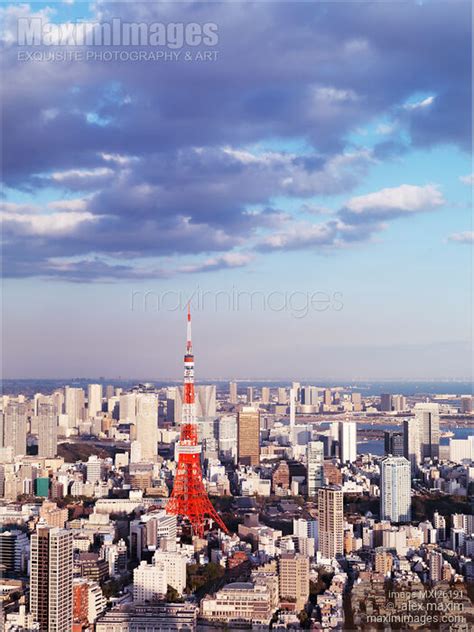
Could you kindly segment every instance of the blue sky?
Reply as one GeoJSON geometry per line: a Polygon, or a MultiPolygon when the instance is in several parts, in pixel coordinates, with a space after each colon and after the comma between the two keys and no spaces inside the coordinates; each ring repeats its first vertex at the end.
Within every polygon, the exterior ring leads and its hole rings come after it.
{"type": "MultiPolygon", "coordinates": [[[[40,3],[3,5],[5,60],[3,242],[4,377],[113,376],[155,378],[180,376],[184,313],[169,302],[194,295],[195,331],[200,376],[230,378],[408,379],[469,378],[471,367],[472,170],[470,112],[470,3],[340,3],[318,5],[303,3],[40,3]],[[184,54],[197,49],[184,45],[181,58],[172,62],[21,61],[16,40],[17,19],[33,17],[60,25],[81,18],[106,22],[117,16],[125,22],[217,24],[219,40],[214,61],[184,61],[184,54]],[[244,300],[230,308],[225,298],[240,292],[256,292],[252,310],[244,300]],[[146,292],[163,303],[142,308],[146,292]],[[205,307],[196,299],[208,291],[205,307]]],[[[35,47],[46,55],[55,50],[96,51],[102,47],[49,47],[35,47]]]]}

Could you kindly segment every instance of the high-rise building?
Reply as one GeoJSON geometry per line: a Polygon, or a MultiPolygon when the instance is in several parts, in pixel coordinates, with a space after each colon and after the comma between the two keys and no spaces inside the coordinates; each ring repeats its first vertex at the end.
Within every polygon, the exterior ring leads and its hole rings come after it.
{"type": "Polygon", "coordinates": [[[237,417],[234,415],[223,415],[219,420],[218,442],[220,458],[224,460],[235,460],[237,456],[237,417]]]}
{"type": "Polygon", "coordinates": [[[380,397],[380,410],[384,412],[391,412],[392,410],[392,395],[387,393],[383,393],[380,397]]]}
{"type": "Polygon", "coordinates": [[[216,417],[216,385],[201,385],[196,388],[196,413],[197,417],[208,418],[216,417]]]}
{"type": "Polygon", "coordinates": [[[445,517],[441,515],[436,511],[433,517],[433,524],[435,529],[437,533],[437,542],[444,542],[446,539],[446,521],[445,517]]]}
{"type": "Polygon", "coordinates": [[[339,455],[342,463],[354,463],[357,458],[357,429],[356,422],[344,421],[339,423],[339,455]]]}
{"type": "Polygon", "coordinates": [[[463,395],[460,399],[460,412],[463,414],[472,414],[473,410],[473,396],[471,395],[463,395]]]}
{"type": "Polygon", "coordinates": [[[455,463],[460,463],[464,460],[474,462],[474,434],[464,439],[450,439],[449,444],[449,460],[455,463]]]}
{"type": "Polygon", "coordinates": [[[421,461],[420,430],[420,426],[419,419],[415,418],[410,418],[403,421],[404,456],[410,463],[412,473],[415,473],[421,461]]]}
{"type": "Polygon", "coordinates": [[[65,388],[65,412],[68,417],[68,422],[69,428],[76,428],[79,422],[84,420],[85,416],[85,402],[84,389],[67,386],[65,388]]]}
{"type": "Polygon", "coordinates": [[[385,576],[387,576],[391,573],[393,565],[393,557],[391,553],[382,547],[378,547],[375,551],[374,569],[376,573],[380,573],[385,576]]]}
{"type": "Polygon", "coordinates": [[[332,393],[331,389],[325,389],[324,392],[324,403],[327,407],[328,406],[332,405],[332,393]]]}
{"type": "Polygon", "coordinates": [[[324,486],[324,446],[322,442],[318,441],[309,441],[307,448],[307,486],[308,496],[311,498],[317,496],[318,492],[318,489],[324,486]]]}
{"type": "Polygon", "coordinates": [[[73,590],[72,586],[73,572],[73,531],[49,527],[39,524],[31,539],[30,605],[31,611],[35,619],[40,625],[41,632],[71,632],[73,616],[73,590]]]}
{"type": "Polygon", "coordinates": [[[87,481],[92,484],[96,484],[102,480],[102,462],[100,458],[96,455],[90,455],[86,464],[87,475],[86,473],[87,481]]]}
{"type": "Polygon", "coordinates": [[[381,467],[381,519],[399,523],[402,522],[409,522],[411,519],[411,470],[409,461],[403,457],[389,457],[382,460],[381,467]]]}
{"type": "Polygon", "coordinates": [[[237,384],[234,380],[229,383],[229,402],[232,404],[237,404],[238,400],[237,393],[237,384]]]}
{"type": "Polygon", "coordinates": [[[278,387],[277,397],[278,401],[278,404],[286,404],[287,402],[287,398],[286,389],[283,387],[278,387]]]}
{"type": "Polygon", "coordinates": [[[420,429],[420,438],[421,458],[439,459],[439,442],[440,438],[439,421],[439,405],[431,403],[419,403],[415,405],[415,418],[419,421],[420,429]]]}
{"type": "Polygon", "coordinates": [[[7,405],[4,413],[3,444],[1,447],[12,447],[14,456],[21,455],[26,455],[27,421],[27,408],[25,402],[11,400],[7,405]]]}
{"type": "Polygon", "coordinates": [[[268,387],[262,387],[261,392],[261,402],[264,404],[269,404],[270,400],[270,388],[268,387]]]}
{"type": "Polygon", "coordinates": [[[247,402],[250,406],[254,400],[253,387],[249,386],[251,387],[247,387],[246,394],[247,392],[247,402]]]}
{"type": "Polygon", "coordinates": [[[296,409],[297,393],[295,389],[291,388],[290,391],[290,428],[293,429],[295,425],[296,421],[296,409]]]}
{"type": "Polygon", "coordinates": [[[158,447],[158,399],[156,395],[152,394],[138,394],[136,398],[136,439],[141,447],[141,460],[152,461],[156,459],[158,447]]]}
{"type": "Polygon", "coordinates": [[[163,599],[167,591],[167,579],[166,568],[164,564],[149,564],[143,560],[138,567],[134,569],[133,576],[133,598],[134,602],[142,602],[163,599]]]}
{"type": "Polygon", "coordinates": [[[429,576],[430,582],[435,583],[442,581],[443,562],[444,562],[442,553],[438,551],[431,551],[428,558],[429,576]]]}
{"type": "Polygon", "coordinates": [[[102,411],[102,397],[103,397],[101,384],[89,384],[88,387],[88,417],[95,417],[98,413],[102,411]]]}
{"type": "Polygon", "coordinates": [[[406,400],[405,396],[404,396],[400,394],[397,394],[392,396],[392,407],[395,412],[401,412],[406,410],[407,409],[406,400]]]}
{"type": "Polygon", "coordinates": [[[293,519],[293,534],[298,540],[298,548],[300,553],[303,553],[311,557],[315,555],[318,544],[318,521],[314,519],[304,519],[300,518],[298,519],[293,519]]]}
{"type": "Polygon", "coordinates": [[[384,431],[384,451],[385,455],[400,456],[404,456],[404,436],[403,432],[399,431],[390,431],[384,431]]]}
{"type": "MultiPolygon", "coordinates": [[[[300,388],[300,398],[301,404],[308,406],[317,406],[319,402],[319,392],[317,388],[313,386],[305,386],[300,388]]],[[[295,391],[296,393],[296,389],[292,389],[295,391]]]]}
{"type": "Polygon", "coordinates": [[[318,490],[319,549],[324,559],[331,559],[343,554],[344,550],[344,528],[343,505],[343,492],[341,488],[337,486],[326,486],[318,490]]]}
{"type": "Polygon", "coordinates": [[[239,464],[257,466],[260,462],[260,415],[258,410],[252,407],[243,407],[238,414],[238,460],[239,464]]]}
{"type": "Polygon", "coordinates": [[[352,403],[354,412],[358,412],[362,411],[363,406],[362,405],[362,398],[361,393],[352,393],[351,398],[352,403]]]}
{"type": "Polygon", "coordinates": [[[132,423],[135,423],[136,419],[136,401],[137,395],[134,393],[125,393],[120,395],[119,406],[119,415],[120,421],[132,423]]]}
{"type": "Polygon", "coordinates": [[[51,403],[40,403],[38,406],[38,457],[53,458],[57,455],[58,431],[58,417],[56,413],[55,406],[51,403]]]}
{"type": "Polygon", "coordinates": [[[0,572],[5,573],[13,573],[22,574],[26,573],[28,562],[29,543],[28,536],[18,529],[13,529],[0,532],[0,572]]]}
{"type": "Polygon", "coordinates": [[[279,562],[279,583],[280,599],[284,601],[286,599],[296,600],[295,607],[295,611],[301,611],[304,607],[309,597],[309,558],[304,555],[292,553],[281,554],[279,562]]]}

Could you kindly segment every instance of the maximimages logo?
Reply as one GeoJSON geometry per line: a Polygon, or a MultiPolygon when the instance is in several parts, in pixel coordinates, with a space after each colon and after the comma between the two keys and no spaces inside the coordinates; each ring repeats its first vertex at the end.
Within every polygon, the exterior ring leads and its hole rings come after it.
{"type": "Polygon", "coordinates": [[[114,18],[108,22],[74,22],[59,24],[52,23],[37,17],[35,18],[18,18],[18,35],[17,42],[19,46],[139,46],[163,47],[174,49],[185,47],[206,46],[212,47],[218,44],[218,25],[211,22],[201,23],[165,23],[155,22],[148,24],[143,22],[137,23],[123,21],[119,18],[114,18]]]}

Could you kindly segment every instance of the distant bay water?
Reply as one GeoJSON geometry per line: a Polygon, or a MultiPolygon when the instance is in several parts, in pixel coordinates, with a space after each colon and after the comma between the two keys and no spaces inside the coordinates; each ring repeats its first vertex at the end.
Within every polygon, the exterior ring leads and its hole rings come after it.
{"type": "MultiPolygon", "coordinates": [[[[357,452],[360,454],[371,454],[380,456],[384,454],[384,439],[377,439],[379,440],[358,441],[357,446],[357,452]]],[[[471,435],[474,435],[474,427],[470,428],[464,427],[457,428],[455,427],[443,428],[441,425],[441,432],[449,430],[454,433],[453,439],[464,439],[471,435]]],[[[450,437],[441,437],[440,441],[440,445],[449,445],[450,437]]],[[[394,426],[383,426],[377,425],[377,429],[390,430],[394,430],[394,426]]],[[[369,424],[358,424],[358,428],[374,428],[369,424]]]]}
{"type": "MultiPolygon", "coordinates": [[[[408,396],[416,396],[440,394],[464,395],[473,393],[473,383],[469,381],[365,381],[310,379],[300,379],[301,384],[332,388],[341,387],[348,391],[361,392],[362,396],[376,396],[382,393],[401,394],[408,396]]],[[[127,379],[119,377],[115,378],[93,377],[89,378],[79,377],[60,379],[4,379],[1,383],[2,393],[16,395],[21,393],[27,396],[31,396],[38,391],[46,394],[66,385],[84,388],[91,383],[97,383],[105,385],[111,384],[117,387],[128,388],[140,383],[150,382],[159,387],[164,387],[181,382],[181,378],[172,379],[134,378],[127,379]]],[[[241,380],[237,379],[239,391],[244,392],[247,386],[289,387],[292,380],[271,381],[259,380],[241,380]]],[[[198,383],[216,384],[220,392],[226,392],[228,388],[228,380],[209,378],[197,379],[198,383]]]]}

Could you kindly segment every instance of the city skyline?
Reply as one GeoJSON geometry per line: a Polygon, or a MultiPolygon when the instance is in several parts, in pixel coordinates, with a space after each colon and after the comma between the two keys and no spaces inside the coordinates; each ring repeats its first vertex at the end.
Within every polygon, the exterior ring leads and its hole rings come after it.
{"type": "Polygon", "coordinates": [[[53,3],[3,5],[7,92],[4,106],[3,297],[3,377],[97,375],[135,376],[178,375],[179,311],[172,305],[144,309],[143,296],[188,298],[198,291],[230,296],[234,291],[264,295],[257,307],[193,306],[199,339],[220,341],[198,368],[201,375],[281,377],[283,360],[287,377],[440,379],[471,377],[470,285],[472,184],[470,110],[470,4],[460,2],[454,8],[443,3],[309,6],[260,3],[249,10],[235,2],[231,17],[225,5],[194,3],[193,20],[217,25],[216,60],[204,62],[23,61],[16,43],[18,19],[35,17],[55,27],[81,19],[187,23],[186,5],[53,3]],[[313,359],[310,373],[302,364],[306,350],[313,359]],[[235,375],[226,371],[231,358],[235,375]]]}

